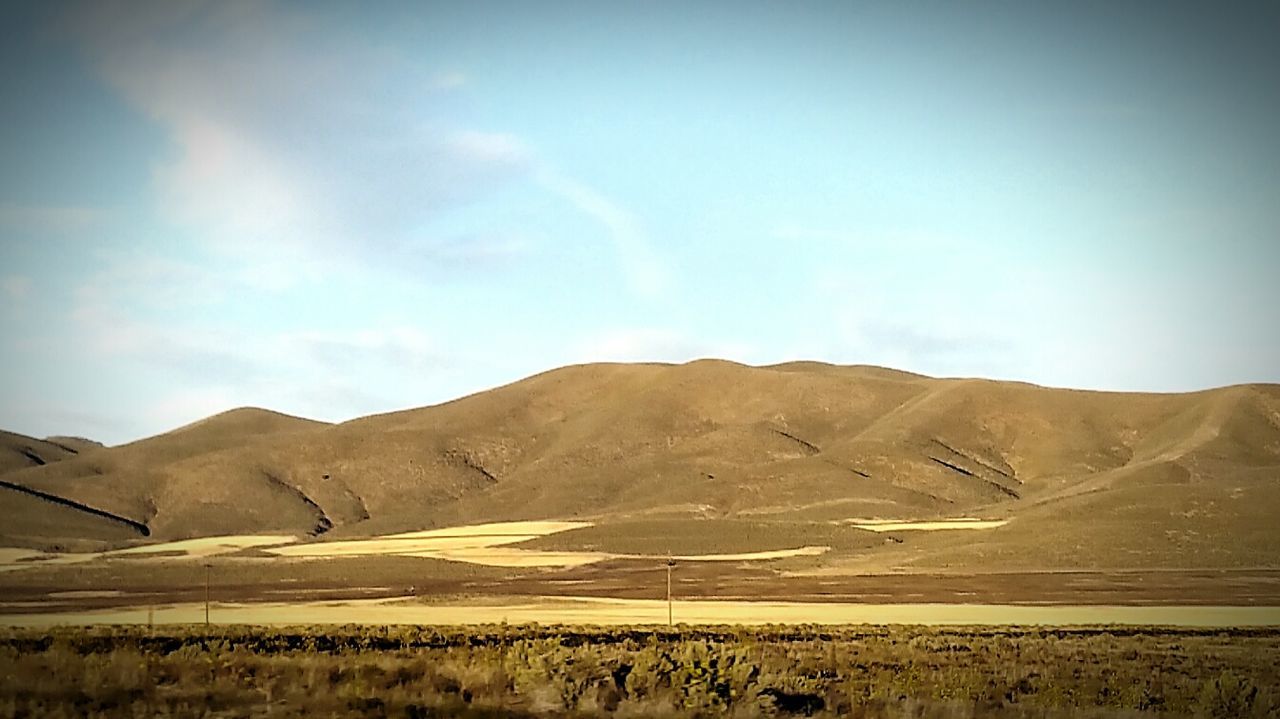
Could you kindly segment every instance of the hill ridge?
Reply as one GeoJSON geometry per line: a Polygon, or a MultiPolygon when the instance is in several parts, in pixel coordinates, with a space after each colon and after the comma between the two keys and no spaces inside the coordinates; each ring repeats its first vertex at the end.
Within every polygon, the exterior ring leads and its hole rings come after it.
{"type": "MultiPolygon", "coordinates": [[[[856,516],[927,517],[976,514],[1015,519],[983,537],[1014,557],[1057,552],[1043,535],[1024,534],[1025,516],[1056,526],[1061,541],[1085,536],[1091,523],[1145,510],[1142,538],[1129,537],[1104,550],[1123,558],[1128,542],[1148,553],[1171,531],[1226,564],[1254,561],[1274,542],[1265,535],[1232,527],[1233,517],[1252,517],[1263,508],[1280,509],[1280,497],[1268,484],[1280,467],[1280,387],[1244,385],[1179,394],[1086,392],[983,379],[930,378],[883,368],[793,362],[755,367],[715,359],[678,364],[597,363],[562,367],[440,404],[326,424],[256,408],[236,408],[144,440],[5,474],[4,480],[144,524],[157,539],[228,533],[283,532],[359,536],[468,522],[557,518],[670,516],[676,507],[701,507],[697,516],[750,516],[792,521],[834,521],[856,516]],[[1243,537],[1236,548],[1210,549],[1212,536],[1243,537]],[[1253,497],[1249,508],[1232,503],[1233,491],[1253,497]],[[1053,512],[1082,519],[1062,524],[1053,512]]],[[[41,525],[37,518],[0,539],[28,544],[76,535],[65,511],[41,525]]]]}

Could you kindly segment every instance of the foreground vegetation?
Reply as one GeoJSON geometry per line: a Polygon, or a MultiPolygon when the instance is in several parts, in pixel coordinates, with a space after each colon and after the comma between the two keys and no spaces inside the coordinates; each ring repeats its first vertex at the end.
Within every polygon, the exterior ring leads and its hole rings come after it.
{"type": "Polygon", "coordinates": [[[551,628],[534,626],[464,628],[376,627],[252,628],[246,627],[82,628],[51,631],[0,630],[0,716],[291,716],[348,714],[378,716],[752,716],[959,717],[1155,716],[1260,717],[1280,715],[1280,630],[1195,630],[1140,628],[1057,629],[865,627],[836,629],[804,627],[551,628]]]}

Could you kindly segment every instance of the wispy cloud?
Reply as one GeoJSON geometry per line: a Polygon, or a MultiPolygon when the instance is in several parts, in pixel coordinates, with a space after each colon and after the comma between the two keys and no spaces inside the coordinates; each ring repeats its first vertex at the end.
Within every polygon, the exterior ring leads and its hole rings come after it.
{"type": "Polygon", "coordinates": [[[448,145],[459,158],[463,158],[479,166],[500,166],[518,167],[527,163],[530,158],[530,152],[520,140],[510,133],[485,132],[474,130],[465,130],[454,133],[448,140],[448,145]]]}
{"type": "Polygon", "coordinates": [[[669,270],[656,254],[640,220],[621,203],[585,183],[548,169],[548,163],[521,136],[472,122],[459,99],[470,82],[460,67],[423,68],[403,54],[369,47],[327,25],[322,15],[272,3],[140,3],[84,5],[70,23],[106,84],[160,127],[172,148],[152,169],[155,211],[221,255],[236,260],[265,287],[288,286],[302,278],[349,273],[354,266],[389,271],[471,267],[526,251],[529,238],[501,228],[491,232],[449,232],[451,213],[463,212],[515,183],[532,181],[599,225],[616,254],[628,287],[638,296],[657,297],[670,285],[669,270]]]}
{"type": "Polygon", "coordinates": [[[282,270],[292,267],[335,272],[351,265],[392,257],[391,266],[432,261],[430,251],[416,252],[426,226],[446,212],[467,204],[528,173],[528,152],[514,135],[471,128],[449,95],[465,85],[465,76],[455,69],[428,71],[397,55],[362,46],[295,8],[272,3],[131,3],[86,5],[71,22],[107,85],[164,129],[173,151],[153,168],[156,209],[217,250],[256,264],[265,256],[282,270]]]}
{"type": "Polygon", "coordinates": [[[464,73],[457,71],[443,71],[435,74],[432,79],[432,86],[437,89],[444,90],[451,90],[463,87],[467,84],[468,78],[464,73]]]}
{"type": "Polygon", "coordinates": [[[453,234],[443,239],[430,239],[421,241],[415,248],[431,258],[432,264],[447,268],[471,268],[492,267],[510,262],[530,251],[531,242],[527,236],[519,233],[476,233],[453,234]]]}
{"type": "Polygon", "coordinates": [[[807,284],[807,304],[819,319],[813,326],[819,328],[788,353],[795,357],[824,357],[836,362],[875,364],[930,374],[1027,378],[1027,332],[1011,333],[1009,327],[1026,327],[1036,303],[1022,292],[1013,260],[994,256],[980,245],[949,234],[908,231],[880,232],[783,226],[772,234],[781,241],[805,243],[809,253],[829,260],[815,268],[807,284]]]}
{"type": "Polygon", "coordinates": [[[260,405],[322,419],[340,420],[401,406],[415,406],[442,399],[434,388],[440,376],[455,371],[460,361],[420,328],[412,325],[382,324],[355,330],[311,329],[247,333],[232,327],[210,326],[194,327],[144,321],[111,309],[85,306],[74,317],[82,352],[101,367],[121,362],[153,372],[155,388],[165,388],[150,394],[139,411],[141,422],[152,431],[164,430],[212,413],[242,405],[260,405]]]}
{"type": "Polygon", "coordinates": [[[246,288],[250,283],[232,272],[225,272],[222,267],[203,266],[189,261],[140,252],[117,252],[101,251],[96,257],[101,266],[74,289],[76,308],[99,311],[109,307],[133,306],[166,307],[215,301],[246,288]]]}
{"type": "Polygon", "coordinates": [[[618,203],[591,187],[554,171],[545,169],[538,173],[538,181],[542,186],[568,202],[576,209],[602,225],[615,249],[624,274],[631,289],[642,296],[656,297],[669,286],[669,272],[654,251],[640,223],[632,213],[618,203]]]}

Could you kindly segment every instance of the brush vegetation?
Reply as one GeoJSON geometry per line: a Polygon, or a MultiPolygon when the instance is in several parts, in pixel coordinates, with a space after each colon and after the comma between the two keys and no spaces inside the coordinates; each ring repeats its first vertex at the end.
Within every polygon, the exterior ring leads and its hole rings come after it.
{"type": "Polygon", "coordinates": [[[1268,717],[1280,712],[1280,632],[1273,630],[1198,631],[1151,628],[981,629],[763,627],[587,628],[498,625],[468,629],[409,627],[282,628],[198,627],[63,629],[48,633],[9,630],[0,635],[0,716],[273,716],[350,715],[422,717],[557,716],[825,716],[945,718],[1095,716],[1268,717]]]}

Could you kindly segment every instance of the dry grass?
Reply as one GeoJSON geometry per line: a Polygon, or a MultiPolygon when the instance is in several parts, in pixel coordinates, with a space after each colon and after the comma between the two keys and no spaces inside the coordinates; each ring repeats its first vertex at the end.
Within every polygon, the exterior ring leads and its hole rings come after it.
{"type": "Polygon", "coordinates": [[[792,549],[807,546],[825,546],[836,550],[859,551],[883,544],[885,538],[857,528],[822,522],[763,521],[736,519],[656,519],[612,522],[548,535],[513,545],[517,548],[565,551],[594,551],[610,553],[645,555],[679,555],[724,554],[792,549]]]}
{"type": "Polygon", "coordinates": [[[14,470],[56,462],[75,456],[83,449],[88,450],[92,445],[82,440],[78,442],[54,439],[43,440],[0,430],[0,474],[14,470]]]}
{"type": "Polygon", "coordinates": [[[0,716],[294,716],[343,714],[377,716],[721,716],[796,715],[967,719],[971,717],[1160,716],[1265,717],[1280,711],[1280,633],[1263,631],[1202,632],[1179,630],[1055,630],[875,628],[622,628],[612,629],[491,626],[468,630],[427,628],[221,629],[209,634],[199,629],[81,629],[46,634],[10,631],[0,637],[0,716]]]}

